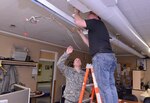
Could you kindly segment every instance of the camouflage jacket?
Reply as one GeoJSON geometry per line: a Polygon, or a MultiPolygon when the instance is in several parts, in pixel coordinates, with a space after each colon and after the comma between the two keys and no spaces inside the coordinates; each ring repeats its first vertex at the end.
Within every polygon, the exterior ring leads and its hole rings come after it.
{"type": "Polygon", "coordinates": [[[72,101],[73,102],[77,102],[79,98],[81,89],[82,87],[84,76],[85,72],[81,70],[79,73],[73,68],[71,67],[66,66],[65,63],[66,59],[70,56],[66,53],[64,53],[59,59],[57,63],[57,66],[58,68],[65,77],[66,79],[66,86],[65,88],[63,97],[67,99],[68,100],[72,101]]]}

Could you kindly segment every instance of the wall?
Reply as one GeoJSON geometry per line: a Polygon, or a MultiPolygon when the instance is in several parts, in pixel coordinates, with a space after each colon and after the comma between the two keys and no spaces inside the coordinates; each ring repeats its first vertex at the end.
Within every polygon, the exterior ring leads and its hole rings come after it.
{"type": "Polygon", "coordinates": [[[130,64],[131,69],[136,69],[136,60],[139,58],[135,56],[117,56],[118,63],[123,64],[130,64]]]}
{"type": "MultiPolygon", "coordinates": [[[[39,61],[39,56],[41,48],[42,49],[51,51],[55,51],[58,52],[58,57],[67,49],[59,47],[58,47],[51,45],[41,43],[29,40],[27,40],[10,36],[2,34],[0,34],[0,48],[1,46],[0,52],[0,56],[6,57],[10,57],[11,55],[12,47],[15,45],[21,46],[29,48],[31,57],[33,61],[39,61]]],[[[32,89],[32,91],[36,90],[36,84],[37,80],[32,78],[31,74],[32,72],[32,68],[24,67],[18,67],[19,76],[19,80],[25,84],[32,89]]],[[[61,89],[61,85],[65,83],[65,79],[59,71],[57,71],[56,78],[56,82],[55,97],[55,101],[58,101],[60,99],[61,89]]],[[[83,65],[85,65],[85,63],[90,61],[89,55],[84,53],[76,52],[74,52],[71,56],[71,58],[75,58],[76,56],[80,57],[83,62],[83,65]]]]}
{"type": "MultiPolygon", "coordinates": [[[[138,58],[139,57],[131,56],[125,56],[127,57],[123,56],[122,57],[120,56],[116,57],[118,58],[118,62],[122,64],[127,64],[125,63],[130,64],[131,64],[131,69],[135,69],[136,67],[136,61],[138,58]]],[[[144,74],[144,80],[143,80],[145,83],[149,81],[150,81],[150,59],[145,60],[147,61],[147,70],[143,72],[144,74]]],[[[138,100],[141,100],[140,94],[144,92],[143,90],[132,90],[132,94],[136,95],[138,98],[138,100]]],[[[137,80],[140,78],[136,77],[136,81],[137,80]]]]}
{"type": "Polygon", "coordinates": [[[147,69],[145,73],[145,79],[146,83],[148,81],[150,81],[150,59],[147,59],[147,69]]]}
{"type": "MultiPolygon", "coordinates": [[[[117,58],[119,63],[126,64],[124,63],[131,64],[131,69],[136,69],[136,61],[138,58],[139,57],[131,56],[118,56],[117,58]]],[[[146,81],[150,81],[150,75],[149,77],[150,71],[150,59],[145,60],[147,61],[147,69],[145,73],[145,79],[146,81]]]]}

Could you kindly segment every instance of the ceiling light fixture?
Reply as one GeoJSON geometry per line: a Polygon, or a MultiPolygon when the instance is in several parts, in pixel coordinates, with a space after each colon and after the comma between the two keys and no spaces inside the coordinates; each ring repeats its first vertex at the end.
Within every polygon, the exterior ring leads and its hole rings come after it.
{"type": "Polygon", "coordinates": [[[33,2],[43,7],[49,11],[53,14],[60,18],[66,22],[74,26],[76,26],[74,23],[74,19],[70,16],[56,7],[50,3],[46,0],[32,0],[33,2]]]}
{"type": "MultiPolygon", "coordinates": [[[[72,25],[72,26],[76,26],[74,22],[74,19],[70,16],[53,5],[46,0],[32,0],[33,2],[43,7],[49,11],[54,15],[58,17],[68,23],[72,25]]],[[[63,24],[58,21],[53,17],[53,19],[54,21],[65,28],[67,30],[67,34],[71,37],[74,43],[80,51],[80,49],[81,49],[78,45],[73,37],[69,28],[63,24]]],[[[33,16],[30,18],[25,20],[31,22],[36,22],[38,17],[33,16]]],[[[44,18],[48,19],[52,19],[52,18],[43,17],[44,18]]],[[[41,18],[41,17],[43,16],[39,17],[41,18]]]]}

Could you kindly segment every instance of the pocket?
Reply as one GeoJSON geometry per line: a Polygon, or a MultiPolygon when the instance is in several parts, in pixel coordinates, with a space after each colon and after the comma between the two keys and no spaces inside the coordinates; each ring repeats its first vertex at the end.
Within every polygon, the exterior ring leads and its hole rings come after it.
{"type": "Polygon", "coordinates": [[[115,61],[116,63],[117,59],[114,54],[110,54],[109,55],[108,54],[109,58],[111,58],[111,61],[115,61]]]}
{"type": "Polygon", "coordinates": [[[117,57],[116,59],[115,55],[113,55],[113,58],[116,63],[117,61],[117,57]]]}
{"type": "Polygon", "coordinates": [[[92,61],[95,61],[97,57],[96,54],[92,59],[92,61]]]}

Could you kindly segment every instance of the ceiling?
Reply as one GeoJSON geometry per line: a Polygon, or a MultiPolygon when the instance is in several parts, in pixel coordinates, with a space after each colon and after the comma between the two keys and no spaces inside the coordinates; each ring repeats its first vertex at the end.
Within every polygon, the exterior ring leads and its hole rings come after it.
{"type": "Polygon", "coordinates": [[[139,34],[146,43],[150,46],[150,38],[149,33],[150,35],[150,28],[149,30],[150,24],[150,8],[149,4],[150,6],[150,1],[148,0],[118,0],[118,4],[117,4],[122,13],[123,13],[130,23],[139,34]]]}
{"type": "MultiPolygon", "coordinates": [[[[0,31],[3,32],[9,32],[5,34],[8,35],[12,32],[15,36],[17,35],[22,36],[28,38],[32,38],[36,40],[46,41],[46,42],[57,45],[62,47],[66,47],[70,45],[71,45],[77,50],[79,50],[87,53],[88,49],[79,36],[75,31],[73,26],[65,22],[59,18],[53,15],[48,11],[32,2],[31,0],[0,0],[0,15],[1,13],[0,22],[0,31]],[[41,17],[37,19],[40,20],[36,23],[27,22],[26,19],[28,19],[32,16],[39,16],[41,17]]],[[[118,0],[118,4],[117,5],[118,7],[128,20],[134,28],[140,35],[147,44],[150,45],[150,37],[149,35],[150,31],[149,26],[150,28],[150,1],[148,0],[118,0]]],[[[47,0],[51,3],[66,13],[71,16],[73,12],[73,10],[72,6],[67,3],[67,0],[47,0]]],[[[117,55],[131,55],[127,51],[120,48],[114,45],[112,45],[113,49],[117,55]]],[[[135,49],[140,51],[140,48],[136,48],[133,44],[132,45],[128,39],[124,39],[121,35],[116,37],[118,38],[118,39],[135,49]]],[[[117,33],[115,29],[113,29],[113,27],[107,23],[106,22],[107,28],[108,26],[109,31],[115,34],[117,33]]]]}

